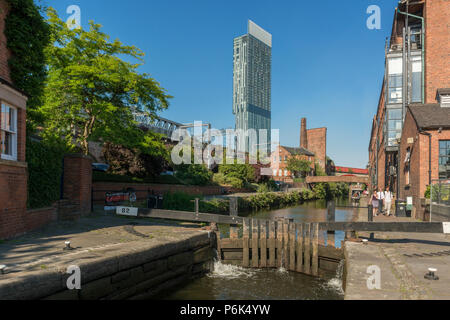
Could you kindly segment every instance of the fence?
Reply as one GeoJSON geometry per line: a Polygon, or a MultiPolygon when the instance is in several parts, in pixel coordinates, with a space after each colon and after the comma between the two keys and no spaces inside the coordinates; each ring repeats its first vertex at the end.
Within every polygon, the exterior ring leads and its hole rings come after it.
{"type": "Polygon", "coordinates": [[[450,182],[449,178],[444,180],[433,180],[430,187],[430,222],[433,218],[432,216],[433,212],[439,215],[448,215],[450,218],[450,182]]]}

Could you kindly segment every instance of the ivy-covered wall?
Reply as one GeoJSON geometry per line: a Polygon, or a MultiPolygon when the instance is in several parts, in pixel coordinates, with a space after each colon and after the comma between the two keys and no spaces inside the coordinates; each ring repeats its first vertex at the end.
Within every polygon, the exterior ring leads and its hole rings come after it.
{"type": "Polygon", "coordinates": [[[61,189],[61,179],[63,164],[62,166],[64,155],[69,151],[65,146],[54,144],[45,141],[37,142],[27,138],[27,149],[26,160],[28,164],[28,195],[27,208],[43,208],[51,205],[56,201],[60,199],[61,189]]]}

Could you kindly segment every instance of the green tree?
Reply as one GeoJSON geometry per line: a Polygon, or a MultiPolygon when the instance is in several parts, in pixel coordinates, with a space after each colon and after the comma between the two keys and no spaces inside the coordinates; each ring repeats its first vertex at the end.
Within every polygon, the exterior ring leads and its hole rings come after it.
{"type": "Polygon", "coordinates": [[[44,53],[44,49],[48,46],[50,39],[50,28],[41,14],[42,7],[38,6],[31,0],[7,0],[9,7],[8,15],[5,20],[5,34],[8,40],[7,45],[12,54],[8,60],[8,65],[11,71],[11,77],[15,86],[25,92],[29,97],[27,104],[27,123],[40,121],[35,109],[42,104],[42,99],[44,84],[46,77],[46,61],[44,53]]]}
{"type": "Polygon", "coordinates": [[[296,156],[292,156],[288,158],[288,159],[286,168],[296,176],[301,175],[301,177],[305,177],[311,170],[311,162],[303,159],[301,159],[296,156]]]}
{"type": "Polygon", "coordinates": [[[219,173],[222,173],[225,177],[227,179],[234,178],[242,180],[245,183],[250,183],[255,182],[256,178],[255,174],[255,170],[252,165],[248,164],[240,164],[237,163],[233,164],[225,164],[219,165],[219,173]]]}
{"type": "Polygon", "coordinates": [[[213,175],[204,165],[200,164],[182,164],[177,166],[176,167],[176,171],[175,176],[182,181],[187,184],[194,185],[204,185],[208,184],[211,180],[213,175]]]}
{"type": "Polygon", "coordinates": [[[150,75],[138,73],[137,68],[143,64],[144,53],[134,46],[123,45],[119,40],[110,41],[108,36],[100,31],[101,26],[91,21],[89,31],[81,29],[70,30],[53,9],[49,9],[48,13],[51,30],[51,43],[46,50],[48,65],[48,79],[44,93],[45,104],[40,109],[45,119],[46,134],[64,137],[69,145],[79,145],[85,155],[89,153],[89,140],[106,141],[131,148],[141,147],[150,149],[154,140],[137,127],[132,115],[133,108],[146,112],[151,116],[155,116],[157,112],[168,107],[168,99],[171,98],[150,75]],[[123,61],[119,56],[130,60],[137,59],[137,63],[123,61]]]}
{"type": "Polygon", "coordinates": [[[315,175],[318,176],[327,176],[326,172],[325,172],[319,164],[317,161],[315,164],[315,175]]]}

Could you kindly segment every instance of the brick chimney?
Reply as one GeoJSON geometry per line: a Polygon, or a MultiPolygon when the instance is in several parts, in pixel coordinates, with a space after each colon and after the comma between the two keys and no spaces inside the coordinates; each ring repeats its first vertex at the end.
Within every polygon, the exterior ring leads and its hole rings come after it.
{"type": "Polygon", "coordinates": [[[307,149],[308,147],[307,133],[307,129],[306,118],[302,118],[301,121],[300,138],[300,147],[307,149]]]}

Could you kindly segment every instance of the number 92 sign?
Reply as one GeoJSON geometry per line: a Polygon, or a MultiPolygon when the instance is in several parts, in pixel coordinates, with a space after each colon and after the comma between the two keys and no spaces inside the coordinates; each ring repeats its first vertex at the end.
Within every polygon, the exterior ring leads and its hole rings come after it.
{"type": "Polygon", "coordinates": [[[132,216],[136,217],[138,214],[138,208],[130,207],[126,207],[118,206],[116,209],[116,214],[119,215],[132,216]]]}

